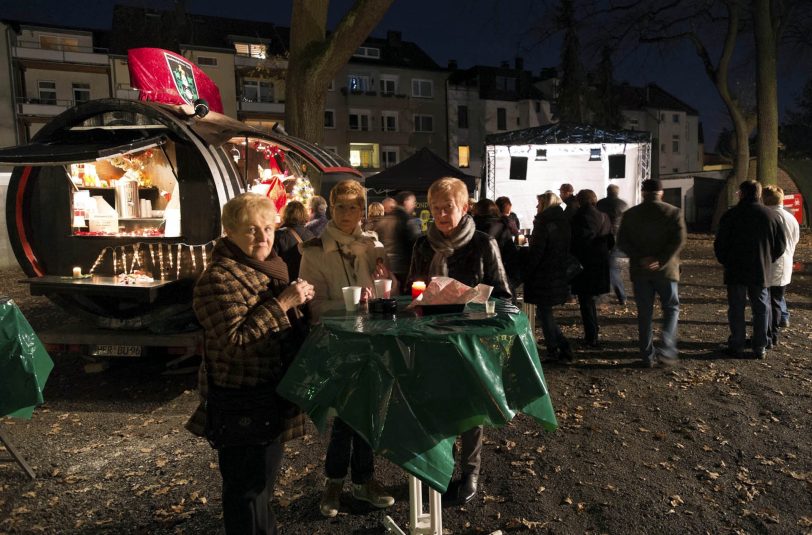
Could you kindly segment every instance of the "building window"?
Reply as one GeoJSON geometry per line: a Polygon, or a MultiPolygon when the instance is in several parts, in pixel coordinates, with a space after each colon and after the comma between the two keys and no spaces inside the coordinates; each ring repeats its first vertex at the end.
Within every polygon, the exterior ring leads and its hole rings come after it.
{"type": "Polygon", "coordinates": [[[547,149],[536,149],[536,155],[535,160],[538,161],[546,161],[547,159],[547,149]]]}
{"type": "Polygon", "coordinates": [[[679,153],[680,147],[680,136],[678,135],[673,135],[672,140],[672,152],[675,153],[679,153]]]}
{"type": "Polygon", "coordinates": [[[72,88],[74,104],[77,104],[89,101],[91,97],[90,96],[90,84],[84,83],[73,83],[72,88]]]}
{"type": "Polygon", "coordinates": [[[433,80],[417,79],[412,79],[412,96],[422,98],[433,98],[433,80]]]}
{"type": "Polygon", "coordinates": [[[367,58],[380,59],[380,48],[368,47],[361,46],[363,47],[359,47],[353,55],[355,57],[363,57],[367,58]]]}
{"type": "Polygon", "coordinates": [[[350,143],[350,163],[355,167],[367,169],[380,167],[378,144],[350,143]]]}
{"type": "Polygon", "coordinates": [[[266,59],[267,53],[267,46],[263,44],[235,43],[235,50],[237,55],[241,56],[245,56],[257,59],[266,59]]]}
{"type": "Polygon", "coordinates": [[[460,168],[466,168],[470,167],[470,147],[466,145],[462,145],[458,147],[458,160],[460,168]]]}
{"type": "Polygon", "coordinates": [[[497,130],[507,130],[506,122],[507,124],[506,115],[506,108],[497,108],[497,130]]]}
{"type": "Polygon", "coordinates": [[[675,113],[672,117],[672,122],[674,123],[678,123],[680,122],[680,118],[679,114],[675,113]]]}
{"type": "Polygon", "coordinates": [[[537,101],[534,104],[536,113],[540,113],[541,111],[541,103],[537,101]]]}
{"type": "Polygon", "coordinates": [[[368,110],[357,110],[349,109],[349,129],[357,131],[370,131],[370,114],[368,110]]]}
{"type": "Polygon", "coordinates": [[[334,91],[335,89],[335,80],[333,79],[331,79],[328,85],[327,90],[330,91],[334,91]]]}
{"type": "Polygon", "coordinates": [[[381,130],[385,132],[398,132],[398,112],[394,111],[381,111],[381,130]]]}
{"type": "Polygon", "coordinates": [[[664,144],[661,144],[661,153],[665,153],[666,151],[666,144],[662,143],[664,144]]]}
{"type": "Polygon", "coordinates": [[[202,56],[198,56],[196,61],[199,66],[218,67],[218,59],[214,57],[202,56]]]}
{"type": "Polygon", "coordinates": [[[335,110],[325,110],[324,115],[324,128],[335,128],[335,110]]]}
{"type": "Polygon", "coordinates": [[[324,148],[325,150],[333,153],[334,154],[338,155],[338,151],[336,146],[324,146],[324,148]]]}
{"type": "Polygon", "coordinates": [[[370,80],[369,76],[361,75],[350,74],[348,77],[348,87],[351,92],[365,92],[371,90],[370,84],[370,80]]]}
{"type": "Polygon", "coordinates": [[[636,129],[639,125],[639,120],[635,118],[629,118],[627,121],[630,128],[631,129],[636,129]]]}
{"type": "Polygon", "coordinates": [[[266,81],[245,79],[243,82],[242,92],[244,102],[255,102],[270,103],[274,102],[274,97],[273,84],[266,81]]]}
{"type": "Polygon", "coordinates": [[[601,159],[601,149],[599,148],[593,148],[595,149],[590,149],[590,154],[589,161],[600,161],[601,159]]]}
{"type": "Polygon", "coordinates": [[[55,105],[57,100],[56,85],[55,81],[38,81],[38,97],[41,104],[55,105]]]}
{"type": "Polygon", "coordinates": [[[40,48],[46,50],[54,50],[76,52],[80,52],[79,40],[77,38],[53,35],[39,35],[40,48]]]}
{"type": "Polygon", "coordinates": [[[508,92],[516,92],[516,80],[514,77],[500,76],[495,76],[495,83],[497,90],[508,92]]]}
{"type": "Polygon", "coordinates": [[[398,78],[397,76],[387,75],[381,75],[379,81],[380,87],[380,91],[382,95],[393,95],[397,92],[398,78]]]}
{"type": "Polygon", "coordinates": [[[397,164],[399,160],[399,147],[381,147],[381,166],[384,168],[388,168],[393,166],[397,164]]]}
{"type": "Polygon", "coordinates": [[[468,113],[468,107],[464,105],[460,105],[458,108],[458,128],[465,129],[469,128],[468,113]]]}
{"type": "Polygon", "coordinates": [[[433,132],[433,115],[414,115],[414,132],[433,132]]]}

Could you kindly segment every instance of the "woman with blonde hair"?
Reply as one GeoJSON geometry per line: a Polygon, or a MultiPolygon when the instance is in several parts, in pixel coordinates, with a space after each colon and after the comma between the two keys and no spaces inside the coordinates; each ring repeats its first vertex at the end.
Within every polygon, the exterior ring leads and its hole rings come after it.
{"type": "MultiPolygon", "coordinates": [[[[374,279],[394,279],[386,264],[386,254],[383,246],[374,235],[362,231],[361,224],[365,206],[365,189],[359,182],[349,179],[337,183],[330,192],[330,206],[332,217],[320,237],[304,243],[300,272],[301,277],[313,283],[316,295],[309,305],[314,323],[328,310],[344,310],[343,287],[362,286],[362,300],[366,301],[373,295],[374,279]]],[[[357,433],[337,416],[334,420],[325,460],[326,485],[320,504],[320,513],[327,517],[335,517],[339,511],[340,498],[347,472],[351,471],[353,497],[379,508],[390,507],[395,500],[374,478],[374,459],[372,447],[357,433]]],[[[393,280],[392,294],[397,294],[397,282],[393,280]]]]}
{"type": "MultiPolygon", "coordinates": [[[[476,230],[473,218],[468,214],[469,206],[468,190],[464,182],[456,178],[446,177],[435,181],[428,190],[428,203],[434,222],[429,225],[427,235],[419,237],[415,244],[406,287],[416,280],[429,281],[432,276],[448,276],[472,287],[482,283],[493,287],[492,296],[508,300],[512,298],[507,277],[496,241],[487,234],[476,230]]],[[[452,482],[443,497],[444,504],[459,505],[469,502],[477,493],[481,462],[481,453],[483,430],[481,425],[462,434],[461,449],[462,478],[452,482]]]]}
{"type": "Polygon", "coordinates": [[[382,237],[379,231],[379,226],[384,215],[384,207],[382,203],[376,202],[369,203],[367,210],[367,217],[363,225],[363,230],[367,232],[375,232],[378,237],[378,239],[382,241],[382,237]]]}
{"type": "Polygon", "coordinates": [[[561,199],[554,192],[548,191],[537,196],[538,204],[529,246],[522,268],[522,273],[524,284],[524,302],[537,305],[537,317],[543,333],[549,359],[563,358],[569,362],[574,358],[570,345],[557,324],[553,312],[553,306],[564,304],[568,299],[570,294],[568,281],[565,272],[565,260],[569,254],[571,237],[570,224],[563,208],[561,199]]]}

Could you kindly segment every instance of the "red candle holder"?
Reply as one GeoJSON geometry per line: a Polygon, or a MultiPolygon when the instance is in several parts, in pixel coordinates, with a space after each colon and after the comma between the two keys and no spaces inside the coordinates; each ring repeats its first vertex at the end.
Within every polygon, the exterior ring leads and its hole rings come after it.
{"type": "Polygon", "coordinates": [[[426,288],[426,283],[422,281],[414,281],[412,285],[411,290],[412,299],[414,300],[424,292],[426,288]]]}

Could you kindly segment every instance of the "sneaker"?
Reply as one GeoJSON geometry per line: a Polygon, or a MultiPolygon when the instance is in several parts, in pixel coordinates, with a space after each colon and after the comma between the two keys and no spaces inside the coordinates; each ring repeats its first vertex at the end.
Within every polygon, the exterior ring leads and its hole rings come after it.
{"type": "Polygon", "coordinates": [[[373,479],[363,484],[353,484],[352,494],[355,499],[367,502],[373,506],[379,508],[383,508],[388,507],[394,504],[394,498],[388,494],[386,490],[375,480],[373,479]]]}
{"type": "Polygon", "coordinates": [[[343,489],[344,481],[328,479],[325,489],[320,502],[320,511],[323,516],[330,518],[332,518],[336,516],[338,512],[340,503],[340,496],[343,489]]]}

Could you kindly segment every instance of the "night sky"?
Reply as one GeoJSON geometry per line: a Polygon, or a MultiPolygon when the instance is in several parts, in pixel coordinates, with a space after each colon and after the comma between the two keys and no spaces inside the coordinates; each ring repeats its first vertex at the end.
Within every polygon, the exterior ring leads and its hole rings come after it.
{"type": "MultiPolygon", "coordinates": [[[[457,60],[459,67],[464,68],[479,64],[495,66],[519,56],[523,58],[525,67],[538,74],[541,68],[558,65],[559,53],[556,43],[536,44],[532,30],[541,16],[543,2],[536,0],[396,0],[373,35],[384,37],[387,30],[401,30],[403,39],[416,42],[442,67],[451,59],[457,60]]],[[[719,131],[729,123],[726,110],[691,47],[675,44],[665,56],[651,47],[614,59],[616,80],[641,85],[650,82],[656,83],[699,111],[705,134],[706,151],[712,151],[719,131]]],[[[0,0],[0,18],[92,29],[110,29],[112,6],[116,3],[168,9],[175,4],[170,0],[84,0],[80,2],[67,2],[63,0],[0,0]]],[[[290,0],[285,0],[185,0],[188,12],[251,20],[264,20],[285,26],[290,24],[290,0]]],[[[781,67],[779,73],[779,107],[782,113],[792,108],[810,70],[786,64],[781,67]]],[[[337,23],[351,0],[331,0],[330,27],[337,23]]],[[[738,68],[747,71],[751,68],[743,61],[738,68]]]]}

